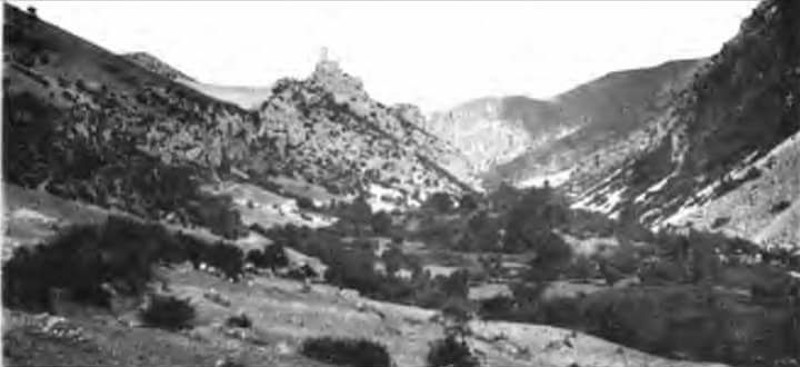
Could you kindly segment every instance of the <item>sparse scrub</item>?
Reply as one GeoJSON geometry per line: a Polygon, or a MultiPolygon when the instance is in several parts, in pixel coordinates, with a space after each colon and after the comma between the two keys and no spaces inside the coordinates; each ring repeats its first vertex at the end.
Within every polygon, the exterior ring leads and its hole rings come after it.
{"type": "Polygon", "coordinates": [[[777,214],[782,212],[791,206],[791,202],[787,200],[783,200],[771,206],[769,210],[771,214],[777,214]]]}
{"type": "Polygon", "coordinates": [[[455,335],[449,335],[444,338],[431,343],[427,358],[427,367],[480,367],[479,360],[475,357],[467,344],[463,340],[459,340],[455,335]]]}
{"type": "Polygon", "coordinates": [[[181,299],[171,296],[158,295],[154,294],[149,296],[149,301],[141,311],[140,316],[143,322],[148,326],[161,328],[169,330],[177,330],[191,328],[191,322],[194,320],[196,313],[195,309],[187,299],[181,299]]]}
{"type": "Polygon", "coordinates": [[[338,366],[359,367],[391,367],[392,363],[391,358],[384,345],[365,339],[338,338],[332,337],[319,337],[304,340],[301,347],[300,352],[307,357],[338,366]]]}
{"type": "Polygon", "coordinates": [[[245,328],[250,328],[252,325],[252,321],[248,315],[244,313],[240,313],[240,314],[228,317],[226,320],[226,324],[228,327],[245,328]]]}

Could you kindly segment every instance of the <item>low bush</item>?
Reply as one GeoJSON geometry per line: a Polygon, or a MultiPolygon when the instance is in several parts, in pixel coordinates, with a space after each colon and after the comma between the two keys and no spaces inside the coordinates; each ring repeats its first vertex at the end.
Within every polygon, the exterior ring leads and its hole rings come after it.
{"type": "Polygon", "coordinates": [[[226,320],[226,324],[228,327],[245,328],[250,328],[252,325],[252,321],[248,315],[244,313],[240,313],[240,314],[228,317],[226,320]]]}
{"type": "Polygon", "coordinates": [[[771,214],[777,214],[782,212],[791,206],[791,202],[787,200],[783,200],[771,206],[770,210],[769,210],[771,214]]]}
{"type": "Polygon", "coordinates": [[[177,330],[191,328],[191,323],[195,317],[196,313],[194,308],[187,299],[181,299],[171,296],[151,295],[148,303],[140,313],[140,317],[146,325],[171,330],[177,330]]]}
{"type": "Polygon", "coordinates": [[[251,250],[248,252],[245,260],[250,263],[259,268],[271,268],[273,271],[277,268],[282,268],[289,265],[289,260],[287,255],[283,246],[279,244],[270,244],[272,245],[265,246],[263,250],[251,250]]]}
{"type": "Polygon", "coordinates": [[[163,264],[191,261],[196,266],[204,262],[221,270],[230,277],[236,277],[243,272],[243,256],[240,249],[232,245],[221,243],[211,245],[194,237],[181,234],[173,235],[160,225],[141,222],[131,219],[111,216],[105,223],[98,225],[78,225],[68,228],[49,242],[32,248],[19,248],[3,267],[3,302],[6,306],[44,312],[52,307],[49,295],[51,289],[61,289],[70,294],[73,301],[105,307],[110,305],[109,285],[118,294],[128,296],[140,296],[147,288],[148,283],[155,280],[154,267],[163,264]]]}
{"type": "Polygon", "coordinates": [[[480,366],[478,359],[474,356],[468,345],[462,340],[453,335],[449,336],[431,343],[427,358],[427,367],[476,367],[480,366]]]}
{"type": "Polygon", "coordinates": [[[301,353],[307,357],[327,363],[340,366],[361,367],[388,367],[392,366],[391,358],[384,345],[366,339],[337,338],[325,336],[327,337],[310,338],[305,340],[301,347],[301,353]]]}

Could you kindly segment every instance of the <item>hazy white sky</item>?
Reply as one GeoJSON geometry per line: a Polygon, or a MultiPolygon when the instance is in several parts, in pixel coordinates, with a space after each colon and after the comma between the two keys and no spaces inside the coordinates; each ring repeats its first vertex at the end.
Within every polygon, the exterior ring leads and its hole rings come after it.
{"type": "Polygon", "coordinates": [[[668,60],[707,56],[717,52],[725,41],[734,36],[742,19],[750,13],[756,1],[652,1],[426,2],[419,1],[399,2],[337,2],[175,1],[11,1],[18,6],[35,5],[41,17],[115,52],[147,51],[203,82],[233,85],[268,85],[283,76],[304,77],[311,73],[321,47],[326,46],[346,71],[361,78],[371,96],[388,103],[407,102],[418,104],[428,112],[481,96],[515,94],[546,98],[611,71],[655,65],[668,60]]]}

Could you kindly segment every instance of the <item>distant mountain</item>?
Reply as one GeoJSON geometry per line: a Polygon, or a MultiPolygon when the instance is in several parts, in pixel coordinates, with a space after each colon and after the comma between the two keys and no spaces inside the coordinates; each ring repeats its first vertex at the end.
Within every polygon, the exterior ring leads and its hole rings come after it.
{"type": "Polygon", "coordinates": [[[555,174],[569,170],[577,163],[589,158],[603,149],[623,141],[633,132],[645,128],[647,122],[664,111],[674,89],[686,80],[699,64],[701,60],[683,60],[670,62],[655,67],[615,72],[577,87],[548,101],[537,100],[520,96],[482,98],[465,103],[445,112],[433,114],[426,128],[452,143],[466,154],[483,173],[487,185],[494,186],[501,181],[509,181],[523,186],[539,177],[555,174]]]}
{"type": "Polygon", "coordinates": [[[583,204],[612,214],[632,209],[641,220],[652,225],[689,224],[726,231],[766,243],[789,245],[800,242],[800,219],[797,202],[799,198],[797,133],[800,127],[800,3],[790,1],[768,0],[762,2],[742,24],[738,34],[715,55],[703,64],[686,87],[682,89],[650,130],[637,139],[638,150],[624,163],[593,177],[604,175],[608,178],[593,186],[588,175],[583,182],[583,204]]]}

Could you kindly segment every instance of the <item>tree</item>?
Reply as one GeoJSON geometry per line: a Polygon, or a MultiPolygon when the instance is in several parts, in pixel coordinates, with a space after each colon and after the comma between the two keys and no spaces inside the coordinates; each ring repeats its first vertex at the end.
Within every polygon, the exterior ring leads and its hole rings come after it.
{"type": "Polygon", "coordinates": [[[345,210],[344,215],[352,225],[356,232],[360,235],[363,230],[365,225],[370,225],[372,217],[372,210],[365,195],[359,195],[345,210]]]}

